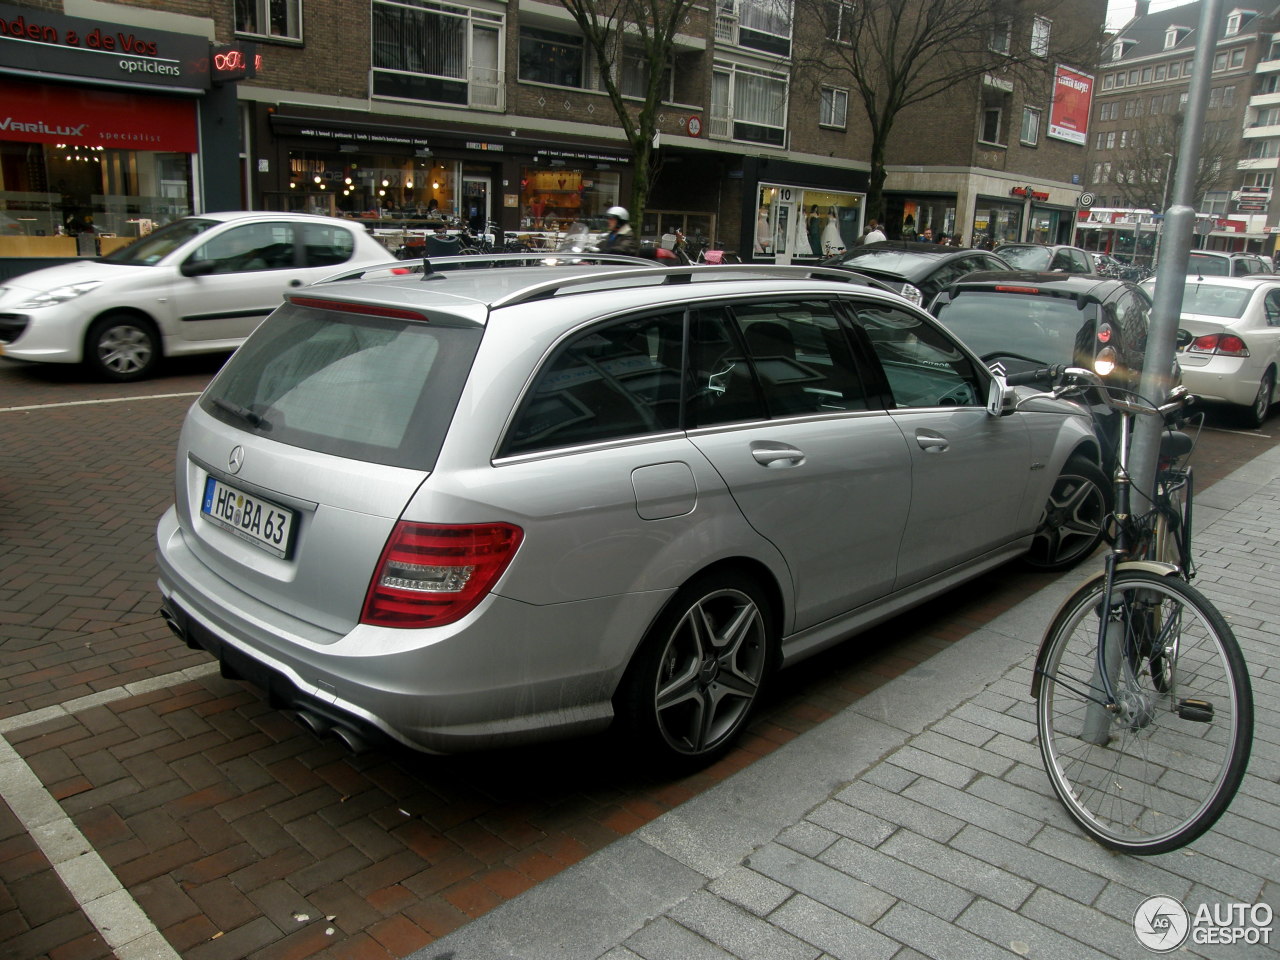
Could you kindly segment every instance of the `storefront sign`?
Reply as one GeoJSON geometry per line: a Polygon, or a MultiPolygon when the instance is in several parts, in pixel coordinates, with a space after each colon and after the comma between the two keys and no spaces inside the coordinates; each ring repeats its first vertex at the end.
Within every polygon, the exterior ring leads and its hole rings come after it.
{"type": "Polygon", "coordinates": [[[272,115],[271,120],[272,128],[278,135],[339,140],[353,145],[368,144],[396,144],[417,147],[429,146],[427,139],[400,128],[393,128],[334,119],[330,120],[320,120],[272,115]]]}
{"type": "Polygon", "coordinates": [[[79,87],[35,84],[0,76],[0,139],[73,146],[193,153],[197,150],[196,108],[193,99],[153,96],[100,87],[79,87]]]}
{"type": "Polygon", "coordinates": [[[189,90],[204,90],[210,87],[210,44],[206,38],[67,16],[37,9],[0,4],[0,59],[8,67],[66,75],[189,90]]]}
{"type": "MultiPolygon", "coordinates": [[[[1030,193],[1032,199],[1040,201],[1048,201],[1050,196],[1048,192],[1035,191],[1031,188],[1030,193]]],[[[1025,187],[1015,187],[1010,190],[1010,195],[1025,198],[1028,194],[1029,188],[1025,187]]]]}
{"type": "Polygon", "coordinates": [[[1081,145],[1086,145],[1094,77],[1061,64],[1056,67],[1052,101],[1047,136],[1081,145]]]}
{"type": "Polygon", "coordinates": [[[486,151],[492,151],[501,152],[505,149],[503,144],[498,144],[482,142],[469,142],[464,145],[468,149],[472,149],[486,151]]]}

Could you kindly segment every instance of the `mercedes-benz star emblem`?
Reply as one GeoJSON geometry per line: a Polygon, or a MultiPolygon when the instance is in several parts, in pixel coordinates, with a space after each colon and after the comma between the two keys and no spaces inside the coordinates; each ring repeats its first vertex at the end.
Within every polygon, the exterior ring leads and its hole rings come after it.
{"type": "Polygon", "coordinates": [[[236,445],[231,451],[228,460],[228,468],[231,474],[237,474],[241,468],[244,460],[244,448],[240,445],[236,445]]]}

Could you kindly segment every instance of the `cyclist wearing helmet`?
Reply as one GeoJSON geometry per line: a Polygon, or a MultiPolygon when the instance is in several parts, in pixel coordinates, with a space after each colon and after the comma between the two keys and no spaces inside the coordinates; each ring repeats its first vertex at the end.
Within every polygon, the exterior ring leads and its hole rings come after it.
{"type": "Polygon", "coordinates": [[[639,243],[628,222],[629,214],[625,208],[618,206],[612,206],[605,212],[609,231],[599,244],[599,251],[634,256],[639,254],[639,243]]]}

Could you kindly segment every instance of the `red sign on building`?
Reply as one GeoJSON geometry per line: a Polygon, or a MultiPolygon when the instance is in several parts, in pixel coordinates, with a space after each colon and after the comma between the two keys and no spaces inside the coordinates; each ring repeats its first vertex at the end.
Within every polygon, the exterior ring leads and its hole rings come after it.
{"type": "Polygon", "coordinates": [[[1090,75],[1060,64],[1056,69],[1047,136],[1081,145],[1086,145],[1094,77],[1090,75]]]}
{"type": "Polygon", "coordinates": [[[79,146],[195,153],[198,145],[195,101],[185,98],[156,96],[101,88],[33,84],[0,76],[0,139],[79,146]]]}

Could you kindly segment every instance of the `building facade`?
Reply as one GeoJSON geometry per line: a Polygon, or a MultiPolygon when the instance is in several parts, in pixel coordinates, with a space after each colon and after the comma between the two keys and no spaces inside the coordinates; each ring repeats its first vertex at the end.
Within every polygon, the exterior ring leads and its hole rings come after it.
{"type": "MultiPolygon", "coordinates": [[[[191,50],[138,47],[123,90],[194,108],[194,136],[170,141],[172,131],[193,126],[163,119],[151,99],[122,115],[157,117],[148,156],[113,157],[99,177],[100,161],[76,159],[99,144],[53,142],[64,153],[40,179],[25,173],[31,140],[12,125],[1,130],[0,217],[39,201],[58,212],[30,229],[50,232],[73,210],[107,223],[119,236],[140,229],[107,212],[121,207],[143,225],[190,211],[236,208],[286,209],[401,221],[441,216],[497,225],[504,233],[555,233],[574,221],[595,219],[630,196],[633,161],[592,55],[570,14],[558,3],[541,0],[162,0],[144,6],[95,0],[34,0],[0,6],[0,80],[13,98],[65,97],[78,86],[101,92],[103,77],[82,76],[73,60],[113,63],[101,50],[58,49],[59,71],[38,70],[26,59],[32,24],[136,40],[143,24],[191,39],[191,50]],[[58,192],[66,168],[80,172],[74,205],[58,192]],[[165,59],[184,63],[182,87],[162,80],[165,59]],[[202,43],[209,77],[191,80],[202,43]]],[[[664,75],[658,139],[660,167],[645,209],[633,218],[647,238],[679,229],[755,260],[815,259],[853,244],[863,232],[870,165],[865,120],[848,82],[813,83],[802,73],[797,45],[805,17],[852,10],[848,1],[711,0],[690,7],[664,75]]],[[[1104,0],[1056,0],[1054,16],[1037,17],[1022,37],[995,19],[990,43],[1032,48],[1043,61],[1041,83],[1022,83],[997,69],[904,112],[889,143],[884,219],[890,236],[912,236],[928,227],[968,243],[1017,239],[1061,241],[1069,234],[1086,168],[1089,66],[1058,61],[1057,49],[1078,23],[1101,23],[1104,0]],[[1085,89],[1083,117],[1054,123],[1063,83],[1085,89]]],[[[643,57],[624,42],[614,61],[625,95],[639,93],[648,77],[643,57]]]]}

